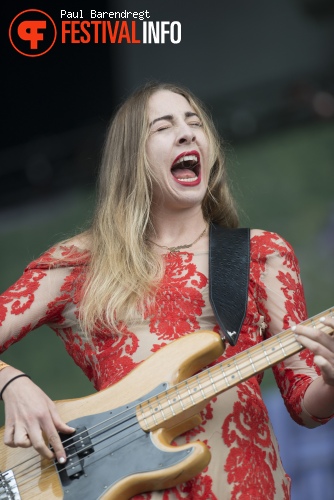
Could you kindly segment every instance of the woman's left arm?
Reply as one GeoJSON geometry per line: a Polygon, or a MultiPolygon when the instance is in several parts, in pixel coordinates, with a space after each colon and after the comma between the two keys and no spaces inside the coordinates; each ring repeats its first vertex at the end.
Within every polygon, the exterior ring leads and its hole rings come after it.
{"type": "MultiPolygon", "coordinates": [[[[258,310],[264,316],[267,327],[265,333],[265,337],[270,337],[301,323],[307,319],[307,314],[302,283],[300,277],[298,261],[291,246],[277,234],[258,230],[252,230],[251,251],[252,261],[251,284],[253,284],[258,310]]],[[[327,379],[325,384],[320,368],[314,360],[314,354],[312,350],[306,349],[278,363],[273,368],[276,381],[291,417],[298,423],[307,427],[314,427],[324,423],[334,414],[334,406],[333,402],[334,387],[328,384],[329,379],[333,382],[334,368],[330,376],[329,360],[334,358],[333,350],[327,348],[333,342],[325,333],[317,332],[312,328],[311,336],[319,333],[322,341],[327,347],[317,341],[317,349],[323,349],[322,356],[326,349],[326,360],[328,364],[326,370],[327,379]],[[320,394],[315,394],[318,389],[320,394]]],[[[313,348],[316,342],[313,338],[313,348]]]]}
{"type": "MultiPolygon", "coordinates": [[[[316,328],[299,325],[293,328],[297,336],[297,341],[314,354],[314,363],[320,368],[321,375],[312,382],[308,387],[304,396],[304,406],[307,412],[320,419],[331,417],[334,413],[334,338],[321,330],[316,328]]],[[[322,323],[334,330],[334,317],[325,317],[322,323]]]]}

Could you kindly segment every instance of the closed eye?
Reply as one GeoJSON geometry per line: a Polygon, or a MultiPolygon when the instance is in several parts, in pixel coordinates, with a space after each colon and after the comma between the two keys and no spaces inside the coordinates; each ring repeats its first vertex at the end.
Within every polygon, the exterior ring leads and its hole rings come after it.
{"type": "Polygon", "coordinates": [[[201,127],[203,126],[201,122],[197,121],[195,122],[190,122],[189,125],[192,126],[197,127],[201,127]]]}
{"type": "Polygon", "coordinates": [[[156,131],[159,132],[167,129],[171,127],[168,125],[165,126],[162,126],[157,129],[156,131]]]}

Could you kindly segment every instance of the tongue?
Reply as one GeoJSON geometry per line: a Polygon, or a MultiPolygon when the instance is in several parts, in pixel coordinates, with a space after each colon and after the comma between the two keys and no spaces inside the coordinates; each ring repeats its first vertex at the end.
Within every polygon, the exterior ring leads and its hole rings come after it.
{"type": "Polygon", "coordinates": [[[174,177],[180,180],[185,179],[195,178],[196,176],[195,172],[189,169],[185,169],[177,168],[172,170],[172,173],[174,177]]]}

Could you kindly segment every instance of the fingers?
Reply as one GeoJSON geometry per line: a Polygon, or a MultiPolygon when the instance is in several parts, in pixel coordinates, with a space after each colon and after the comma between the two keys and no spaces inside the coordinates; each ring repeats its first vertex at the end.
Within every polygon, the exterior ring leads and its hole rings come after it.
{"type": "Polygon", "coordinates": [[[46,445],[43,439],[41,432],[38,428],[34,429],[30,429],[29,434],[23,426],[19,425],[14,426],[6,427],[4,437],[4,442],[7,446],[14,447],[20,447],[27,448],[33,446],[43,457],[48,458],[52,458],[53,454],[49,448],[46,445]]]}
{"type": "Polygon", "coordinates": [[[331,328],[325,328],[322,332],[322,329],[309,326],[298,325],[292,328],[296,335],[298,342],[306,348],[313,352],[314,356],[314,362],[320,369],[325,382],[330,385],[334,385],[334,338],[329,335],[334,328],[334,319],[330,317],[325,318],[321,318],[321,324],[331,328]]]}
{"type": "MultiPolygon", "coordinates": [[[[52,448],[54,453],[54,455],[59,463],[65,463],[67,459],[66,453],[59,435],[56,430],[55,428],[53,432],[54,433],[49,433],[47,438],[49,444],[52,448]]],[[[37,451],[41,453],[38,449],[37,451]]]]}
{"type": "Polygon", "coordinates": [[[304,345],[304,340],[308,343],[305,347],[313,349],[317,345],[322,345],[328,349],[334,352],[334,339],[331,335],[334,329],[334,318],[330,317],[321,318],[320,323],[320,327],[317,328],[312,326],[298,325],[292,327],[292,329],[298,336],[298,340],[304,345]],[[325,325],[326,328],[321,329],[321,325],[325,325]],[[310,343],[305,340],[308,339],[313,342],[310,343]]]}
{"type": "Polygon", "coordinates": [[[5,408],[5,415],[6,423],[4,437],[5,444],[12,447],[27,447],[32,446],[44,457],[50,459],[55,457],[61,463],[66,462],[66,453],[60,437],[59,432],[66,434],[72,433],[76,430],[63,422],[59,415],[55,404],[46,394],[29,379],[25,380],[21,379],[21,383],[15,385],[11,384],[6,391],[4,396],[5,408]]]}
{"type": "Polygon", "coordinates": [[[75,432],[75,428],[68,425],[62,421],[58,413],[54,404],[52,402],[52,406],[50,408],[50,412],[54,425],[58,432],[69,434],[75,432]]]}
{"type": "Polygon", "coordinates": [[[13,425],[6,425],[5,427],[4,438],[4,442],[7,446],[14,447],[16,446],[14,438],[15,430],[15,426],[13,425]]]}
{"type": "Polygon", "coordinates": [[[58,432],[69,434],[74,432],[76,430],[69,426],[60,420],[60,419],[57,413],[52,420],[52,425],[47,426],[44,431],[46,434],[48,442],[52,448],[55,456],[59,463],[63,463],[67,461],[66,448],[65,450],[58,432]]]}
{"type": "Polygon", "coordinates": [[[67,459],[66,452],[58,432],[69,434],[76,430],[64,423],[60,418],[51,401],[51,408],[48,408],[45,414],[36,414],[34,419],[26,420],[17,420],[13,423],[6,422],[4,437],[4,442],[7,446],[14,447],[21,447],[26,448],[31,446],[43,457],[49,459],[56,458],[59,463],[64,463],[67,459]]]}
{"type": "Polygon", "coordinates": [[[333,331],[334,329],[334,317],[329,316],[327,317],[322,319],[321,322],[326,325],[330,327],[333,331]]]}
{"type": "Polygon", "coordinates": [[[60,463],[64,463],[66,460],[66,454],[56,429],[49,430],[50,434],[47,439],[48,445],[44,439],[42,431],[39,426],[31,426],[28,432],[22,425],[16,425],[16,427],[6,428],[4,436],[4,443],[8,446],[13,447],[20,447],[27,448],[31,446],[44,458],[51,459],[55,456],[60,463]],[[52,446],[54,453],[52,451],[48,446],[49,443],[52,446]]]}
{"type": "Polygon", "coordinates": [[[75,428],[69,426],[61,420],[52,402],[52,406],[50,409],[50,413],[52,418],[53,426],[48,430],[46,430],[48,438],[49,443],[53,449],[58,462],[63,463],[65,462],[67,458],[66,453],[58,433],[59,432],[67,434],[75,433],[75,428]]]}

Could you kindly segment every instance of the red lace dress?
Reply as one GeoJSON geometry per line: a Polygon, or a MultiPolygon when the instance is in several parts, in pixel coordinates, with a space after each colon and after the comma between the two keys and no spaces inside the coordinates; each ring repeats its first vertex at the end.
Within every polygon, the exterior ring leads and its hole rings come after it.
{"type": "MultiPolygon", "coordinates": [[[[63,341],[67,351],[99,391],[122,378],[139,363],[168,342],[200,329],[219,330],[209,302],[208,293],[208,254],[184,252],[165,255],[165,274],[158,292],[155,309],[147,312],[145,319],[120,333],[95,331],[92,344],[86,341],[77,320],[80,297],[89,255],[77,248],[77,262],[73,266],[73,247],[71,251],[71,266],[68,259],[69,247],[58,247],[50,250],[28,266],[23,276],[0,297],[0,330],[2,351],[40,325],[48,324],[63,341]]],[[[250,500],[280,500],[289,498],[290,480],[282,467],[277,444],[260,391],[261,376],[254,377],[223,393],[210,402],[202,413],[203,424],[175,440],[181,443],[198,439],[205,442],[212,452],[211,463],[202,473],[188,482],[169,490],[139,495],[135,499],[250,500]]],[[[251,262],[247,312],[237,346],[228,346],[220,361],[248,348],[306,318],[306,311],[302,286],[299,276],[298,264],[292,248],[276,234],[254,230],[251,239],[251,262]]],[[[310,352],[305,350],[275,367],[274,374],[289,412],[297,422],[312,427],[322,422],[308,414],[303,407],[304,392],[310,383],[318,374],[310,352]]]]}

